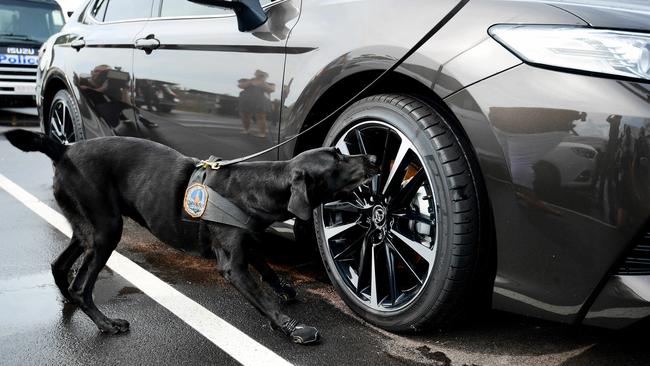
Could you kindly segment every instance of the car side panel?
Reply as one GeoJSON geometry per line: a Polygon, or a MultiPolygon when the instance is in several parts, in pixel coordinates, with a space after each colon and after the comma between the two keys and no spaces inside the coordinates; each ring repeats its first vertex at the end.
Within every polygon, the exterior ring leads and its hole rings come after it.
{"type": "MultiPolygon", "coordinates": [[[[460,1],[452,0],[445,0],[433,2],[423,1],[413,1],[400,3],[398,7],[394,1],[382,0],[367,1],[303,1],[300,19],[292,31],[287,46],[290,47],[313,49],[311,52],[287,55],[285,74],[286,85],[290,83],[289,92],[285,95],[280,134],[283,140],[295,134],[301,129],[307,115],[320,96],[333,85],[346,77],[356,73],[369,70],[386,69],[400,57],[454,7],[460,1]]],[[[288,158],[294,155],[292,143],[281,150],[281,158],[288,158]]],[[[358,91],[364,86],[358,84],[358,91]]]]}
{"type": "MultiPolygon", "coordinates": [[[[289,36],[288,47],[313,48],[311,52],[287,55],[285,82],[289,87],[283,102],[284,107],[281,126],[281,140],[287,139],[316,120],[305,121],[312,107],[325,92],[342,80],[365,71],[382,71],[390,67],[414,45],[459,2],[454,0],[436,1],[413,1],[397,4],[393,1],[308,1],[303,3],[300,19],[289,36]]],[[[442,98],[475,82],[522,62],[489,37],[487,30],[493,24],[508,21],[530,23],[552,21],[558,24],[585,24],[581,20],[564,11],[548,5],[501,1],[478,1],[471,1],[447,24],[396,70],[433,90],[442,98]]],[[[293,157],[295,144],[290,143],[280,150],[280,158],[293,157]]],[[[366,85],[354,85],[355,90],[345,91],[352,96],[366,85]]],[[[331,111],[340,106],[332,104],[331,111]]]]}
{"type": "Polygon", "coordinates": [[[136,21],[110,24],[79,24],[75,35],[84,38],[87,46],[77,51],[69,47],[69,52],[74,54],[66,60],[66,72],[72,79],[74,90],[82,104],[88,107],[84,119],[88,121],[96,121],[96,123],[87,123],[86,128],[90,136],[123,135],[128,135],[138,128],[135,122],[135,114],[132,101],[134,40],[139,32],[144,28],[146,21],[136,21]]]}
{"type": "Polygon", "coordinates": [[[146,24],[146,20],[125,21],[112,23],[96,23],[85,14],[88,5],[84,3],[61,31],[47,42],[41,61],[42,68],[37,85],[40,97],[38,105],[41,115],[48,111],[43,111],[43,99],[57,79],[64,82],[77,101],[84,123],[85,138],[120,134],[137,129],[132,101],[132,93],[133,77],[132,73],[134,42],[136,36],[146,24]],[[72,42],[83,39],[86,45],[79,49],[72,48],[72,42]]]}
{"type": "MultiPolygon", "coordinates": [[[[137,49],[134,60],[136,82],[134,91],[140,136],[166,144],[185,154],[202,158],[213,155],[228,159],[254,153],[277,144],[280,113],[287,34],[299,16],[299,1],[289,0],[271,5],[268,9],[268,27],[251,32],[238,32],[237,19],[233,12],[217,17],[196,18],[151,19],[142,34],[159,39],[160,47],[148,53],[137,49]]],[[[257,159],[266,160],[277,160],[277,152],[273,150],[257,159]]],[[[295,52],[309,52],[299,49],[295,52]]]]}

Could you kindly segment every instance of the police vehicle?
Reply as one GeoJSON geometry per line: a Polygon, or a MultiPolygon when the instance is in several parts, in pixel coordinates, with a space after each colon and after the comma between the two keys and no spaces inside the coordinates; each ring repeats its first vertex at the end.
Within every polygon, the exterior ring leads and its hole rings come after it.
{"type": "Polygon", "coordinates": [[[53,0],[0,0],[0,108],[15,107],[35,107],[35,87],[38,59],[38,51],[43,42],[51,35],[59,31],[66,21],[59,5],[53,0]]]}

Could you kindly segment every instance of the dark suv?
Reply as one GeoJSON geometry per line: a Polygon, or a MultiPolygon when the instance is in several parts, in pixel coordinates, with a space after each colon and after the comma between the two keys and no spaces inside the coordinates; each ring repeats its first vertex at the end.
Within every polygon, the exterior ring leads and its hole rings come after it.
{"type": "Polygon", "coordinates": [[[44,45],[39,67],[38,98],[43,131],[66,143],[107,135],[133,136],[155,140],[191,156],[233,158],[253,153],[295,136],[354,98],[354,102],[294,141],[259,158],[270,160],[289,158],[306,149],[325,145],[338,147],[344,154],[370,153],[380,157],[382,173],[348,197],[319,207],[312,222],[287,222],[301,241],[316,237],[327,272],[341,297],[359,316],[385,329],[400,331],[449,322],[470,305],[490,303],[497,308],[554,320],[620,328],[650,314],[650,113],[650,23],[646,1],[369,0],[365,1],[300,0],[261,1],[269,21],[247,32],[243,11],[254,1],[221,2],[218,8],[208,0],[92,0],[83,5],[70,22],[44,45]],[[394,66],[362,95],[356,93],[394,66]]]}

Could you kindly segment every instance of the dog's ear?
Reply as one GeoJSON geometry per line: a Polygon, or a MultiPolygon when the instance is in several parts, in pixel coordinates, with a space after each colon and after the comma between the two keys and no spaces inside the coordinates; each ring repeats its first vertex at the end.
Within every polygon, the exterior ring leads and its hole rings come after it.
{"type": "Polygon", "coordinates": [[[294,171],[292,175],[291,188],[291,193],[288,205],[288,211],[295,215],[298,218],[302,220],[308,220],[311,216],[313,211],[309,203],[307,192],[307,188],[306,175],[304,171],[294,171]]]}

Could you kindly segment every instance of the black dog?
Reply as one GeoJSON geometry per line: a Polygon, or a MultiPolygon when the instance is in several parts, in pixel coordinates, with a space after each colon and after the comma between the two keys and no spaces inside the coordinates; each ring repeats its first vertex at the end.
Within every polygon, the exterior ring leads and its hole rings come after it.
{"type": "MultiPolygon", "coordinates": [[[[197,162],[166,146],[146,140],[123,137],[98,138],[66,146],[43,134],[20,130],[14,130],[4,134],[13,145],[24,151],[40,151],[50,157],[55,165],[53,190],[56,200],[73,229],[73,236],[69,245],[51,265],[56,284],[66,299],[75,303],[92,319],[102,332],[113,334],[128,331],[129,323],[125,320],[108,318],[93,304],[92,291],[98,275],[121,238],[124,216],[131,218],[150,231],[163,242],[178,248],[216,256],[218,271],[264,315],[269,318],[274,328],[281,330],[296,343],[311,343],[320,339],[317,329],[303,324],[282,313],[277,303],[260,288],[248,270],[249,262],[280,297],[294,297],[296,292],[289,285],[282,283],[253,245],[254,233],[241,228],[202,220],[197,224],[185,222],[181,217],[185,190],[197,162]],[[68,283],[68,273],[80,254],[84,254],[80,268],[72,283],[68,283]]],[[[227,199],[255,219],[260,229],[295,216],[303,220],[309,219],[314,208],[339,193],[353,190],[377,172],[374,155],[345,156],[333,148],[321,148],[304,152],[289,161],[240,163],[208,171],[204,184],[227,199]]]]}

